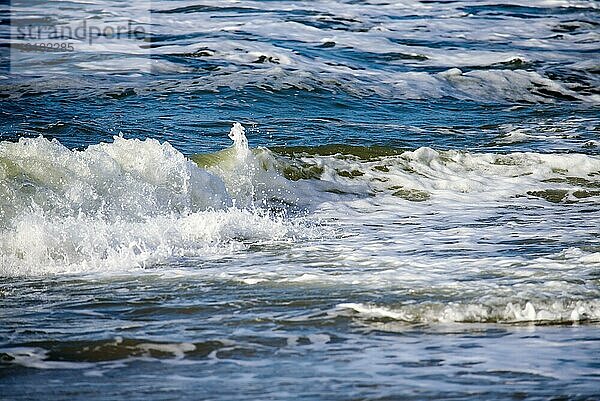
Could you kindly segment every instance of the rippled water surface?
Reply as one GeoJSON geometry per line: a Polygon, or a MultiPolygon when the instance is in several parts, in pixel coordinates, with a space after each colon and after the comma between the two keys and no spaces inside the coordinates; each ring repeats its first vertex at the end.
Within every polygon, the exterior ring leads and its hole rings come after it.
{"type": "Polygon", "coordinates": [[[468,399],[594,400],[600,398],[600,102],[599,79],[600,9],[596,1],[205,1],[13,1],[1,8],[0,131],[0,399],[44,399],[379,400],[468,399]],[[85,21],[87,28],[133,23],[139,33],[125,37],[64,35],[53,41],[73,45],[73,51],[32,51],[37,39],[19,34],[31,26],[78,28],[85,21]]]}

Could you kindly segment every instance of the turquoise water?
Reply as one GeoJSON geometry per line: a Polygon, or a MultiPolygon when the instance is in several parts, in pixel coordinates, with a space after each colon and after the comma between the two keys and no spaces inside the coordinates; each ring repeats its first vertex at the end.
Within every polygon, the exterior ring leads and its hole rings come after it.
{"type": "Polygon", "coordinates": [[[0,97],[0,399],[212,399],[360,400],[431,399],[598,399],[600,378],[600,162],[598,70],[600,9],[594,1],[463,2],[239,1],[162,1],[123,3],[103,1],[92,3],[14,1],[2,10],[0,97]],[[19,27],[38,24],[78,26],[84,19],[89,26],[132,20],[145,30],[139,37],[60,38],[57,42],[74,44],[74,52],[24,51],[30,38],[18,38],[19,27]]]}

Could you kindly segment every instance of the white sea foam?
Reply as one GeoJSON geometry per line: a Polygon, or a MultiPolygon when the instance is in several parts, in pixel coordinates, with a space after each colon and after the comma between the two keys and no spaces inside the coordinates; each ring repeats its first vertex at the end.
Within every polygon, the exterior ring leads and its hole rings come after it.
{"type": "Polygon", "coordinates": [[[135,74],[151,70],[159,74],[178,73],[177,82],[159,77],[152,79],[151,92],[165,84],[171,90],[214,90],[222,86],[237,88],[250,86],[277,90],[288,88],[344,90],[357,95],[375,94],[412,99],[438,98],[447,96],[487,102],[510,101],[551,102],[559,98],[575,99],[598,104],[600,97],[590,89],[598,86],[597,74],[589,73],[597,67],[595,54],[599,37],[593,22],[593,11],[598,5],[592,1],[570,2],[510,2],[510,6],[489,2],[472,3],[460,1],[440,5],[415,1],[385,4],[362,2],[349,3],[319,0],[303,4],[287,1],[267,2],[241,1],[225,6],[220,1],[207,1],[197,7],[185,2],[152,1],[152,24],[149,25],[150,3],[140,2],[110,8],[110,13],[99,12],[96,4],[77,3],[82,8],[63,11],[58,3],[50,2],[42,7],[12,5],[13,17],[18,20],[37,13],[74,26],[82,20],[92,18],[100,26],[109,25],[132,18],[160,42],[160,46],[148,47],[147,42],[130,38],[115,40],[99,36],[92,42],[71,40],[77,51],[72,66],[63,53],[57,53],[58,63],[40,63],[38,72],[53,71],[135,74]],[[220,67],[197,79],[198,69],[187,62],[197,58],[220,67]],[[511,6],[523,7],[522,14],[535,13],[536,19],[517,15],[511,6]],[[579,7],[582,13],[570,12],[579,7]]]}
{"type": "Polygon", "coordinates": [[[338,309],[342,311],[353,311],[360,319],[373,320],[390,319],[410,323],[459,323],[468,322],[473,323],[488,322],[511,323],[541,323],[545,322],[560,323],[570,323],[590,320],[595,321],[600,320],[600,302],[596,300],[592,301],[554,300],[556,301],[542,302],[538,301],[521,303],[517,302],[512,302],[492,304],[465,304],[453,302],[449,304],[432,303],[414,304],[392,308],[388,307],[356,303],[339,304],[338,309]]]}
{"type": "Polygon", "coordinates": [[[563,190],[569,193],[580,190],[588,192],[589,197],[597,196],[594,189],[600,182],[597,174],[600,170],[600,157],[581,154],[544,154],[527,152],[503,154],[454,151],[438,151],[425,147],[393,157],[379,158],[370,162],[351,157],[326,156],[315,158],[308,157],[302,158],[305,162],[323,169],[322,180],[358,188],[362,187],[365,192],[384,192],[389,193],[401,190],[396,194],[401,198],[418,198],[420,193],[424,200],[435,194],[435,199],[443,198],[498,201],[516,196],[524,196],[533,191],[563,190]],[[340,172],[357,171],[356,175],[340,174],[340,172]]]}
{"type": "Polygon", "coordinates": [[[183,359],[186,352],[190,352],[196,349],[196,345],[189,343],[171,344],[149,343],[143,343],[136,346],[146,352],[155,351],[172,354],[175,358],[179,359],[183,359]]]}
{"type": "MultiPolygon", "coordinates": [[[[71,151],[57,142],[40,138],[22,139],[18,143],[1,142],[0,147],[0,274],[5,275],[101,271],[148,266],[178,257],[231,252],[244,246],[243,241],[250,240],[256,244],[266,241],[287,241],[291,238],[303,235],[303,226],[271,215],[268,211],[252,207],[253,197],[236,190],[235,184],[244,178],[230,176],[237,173],[245,175],[246,159],[238,160],[232,165],[240,170],[221,170],[222,175],[230,174],[225,181],[234,186],[227,188],[221,178],[202,169],[166,143],[150,140],[140,141],[115,137],[113,142],[91,146],[83,151],[71,151]]],[[[259,187],[254,191],[244,187],[249,194],[262,193],[259,187]]],[[[243,130],[238,125],[239,134],[236,143],[242,140],[243,130]]]]}
{"type": "Polygon", "coordinates": [[[222,208],[231,202],[221,180],[199,168],[168,144],[149,139],[144,141],[115,137],[113,143],[103,143],[89,147],[84,151],[71,151],[56,141],[50,141],[41,137],[32,139],[22,139],[16,143],[4,142],[0,143],[0,153],[2,204],[2,222],[7,222],[16,214],[35,207],[45,212],[63,216],[103,214],[107,218],[130,218],[175,212],[202,210],[208,208],[222,208]]]}

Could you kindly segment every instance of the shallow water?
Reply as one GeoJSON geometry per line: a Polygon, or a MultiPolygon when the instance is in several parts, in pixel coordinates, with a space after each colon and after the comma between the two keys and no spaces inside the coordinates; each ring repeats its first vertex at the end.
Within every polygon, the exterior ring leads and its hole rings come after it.
{"type": "Polygon", "coordinates": [[[148,29],[143,38],[97,38],[91,43],[77,42],[74,53],[21,53],[3,46],[0,96],[0,399],[415,399],[598,399],[600,379],[600,150],[598,107],[599,6],[594,1],[462,2],[239,1],[159,1],[122,4],[102,1],[93,3],[11,2],[11,26],[2,24],[2,43],[23,43],[8,32],[40,15],[55,22],[135,20],[148,29]]]}

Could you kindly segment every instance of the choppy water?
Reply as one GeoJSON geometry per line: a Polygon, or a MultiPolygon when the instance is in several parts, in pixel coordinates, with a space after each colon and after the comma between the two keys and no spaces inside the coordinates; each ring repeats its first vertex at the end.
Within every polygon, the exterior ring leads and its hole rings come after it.
{"type": "Polygon", "coordinates": [[[162,1],[123,3],[103,0],[92,2],[13,2],[2,12],[0,97],[0,399],[358,399],[558,399],[591,400],[600,398],[600,230],[599,5],[593,1],[386,2],[382,1],[162,1]],[[15,37],[16,28],[41,20],[48,24],[115,23],[131,19],[146,28],[142,37],[66,41],[76,46],[74,53],[15,51],[26,41],[15,37]]]}

